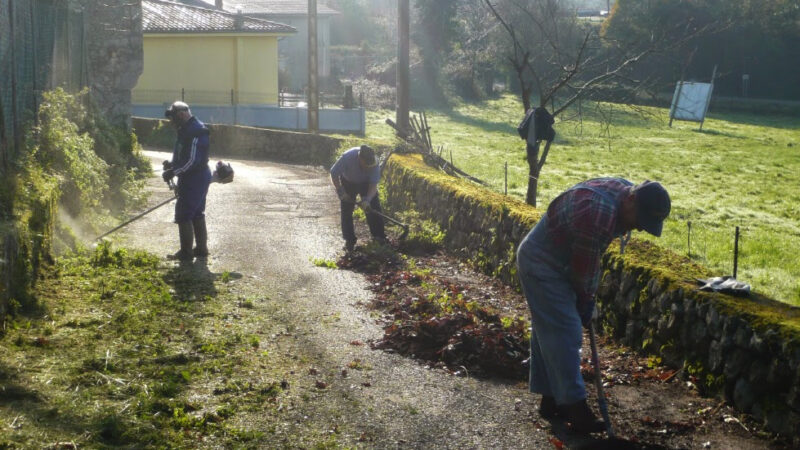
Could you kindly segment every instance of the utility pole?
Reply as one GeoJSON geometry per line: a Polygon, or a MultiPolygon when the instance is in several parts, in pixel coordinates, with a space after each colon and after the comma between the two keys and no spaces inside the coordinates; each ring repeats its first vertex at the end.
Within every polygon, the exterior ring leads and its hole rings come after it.
{"type": "Polygon", "coordinates": [[[309,54],[308,73],[308,130],[313,133],[319,132],[319,122],[318,75],[317,17],[317,4],[316,0],[308,0],[308,50],[309,54]]]}
{"type": "Polygon", "coordinates": [[[398,56],[396,92],[397,98],[396,123],[398,128],[404,135],[408,133],[409,125],[410,92],[409,61],[409,31],[410,15],[409,0],[398,0],[398,56]]]}

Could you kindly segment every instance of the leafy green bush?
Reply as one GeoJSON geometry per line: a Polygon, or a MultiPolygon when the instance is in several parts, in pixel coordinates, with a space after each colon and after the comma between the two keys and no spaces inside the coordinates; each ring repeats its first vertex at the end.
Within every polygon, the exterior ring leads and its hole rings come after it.
{"type": "Polygon", "coordinates": [[[118,127],[111,126],[94,106],[86,107],[87,89],[74,95],[58,88],[45,93],[37,115],[38,124],[32,128],[27,141],[27,151],[23,158],[23,168],[40,167],[46,174],[56,177],[61,193],[61,201],[67,212],[74,216],[90,211],[98,213],[105,209],[118,213],[141,203],[143,195],[143,179],[150,171],[149,165],[139,152],[139,146],[134,135],[118,127]]]}

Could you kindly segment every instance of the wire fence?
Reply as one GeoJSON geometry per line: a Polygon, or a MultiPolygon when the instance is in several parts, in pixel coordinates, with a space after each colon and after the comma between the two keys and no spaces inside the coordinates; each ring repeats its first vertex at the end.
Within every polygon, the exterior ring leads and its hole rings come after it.
{"type": "Polygon", "coordinates": [[[25,125],[35,120],[35,114],[41,99],[42,92],[59,86],[72,91],[88,85],[85,14],[82,9],[78,9],[68,2],[59,0],[0,0],[0,169],[4,174],[9,170],[10,165],[21,150],[25,125]]]}

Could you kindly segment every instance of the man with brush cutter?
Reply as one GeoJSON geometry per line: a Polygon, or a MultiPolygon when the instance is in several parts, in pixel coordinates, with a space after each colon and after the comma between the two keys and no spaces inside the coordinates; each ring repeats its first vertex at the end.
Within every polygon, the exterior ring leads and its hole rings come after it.
{"type": "Polygon", "coordinates": [[[531,392],[541,394],[540,415],[547,419],[559,417],[570,423],[573,430],[582,433],[602,432],[606,425],[595,416],[587,404],[585,386],[580,372],[581,326],[590,329],[595,309],[594,296],[599,280],[601,258],[612,240],[632,230],[643,230],[655,236],[661,235],[664,220],[670,212],[671,203],[667,191],[657,182],[647,181],[635,186],[629,181],[619,178],[600,178],[579,183],[554,199],[541,219],[522,241],[517,252],[518,274],[531,312],[532,326],[529,388],[531,392]]]}
{"type": "Polygon", "coordinates": [[[177,200],[175,208],[175,222],[179,227],[180,250],[170,257],[183,261],[190,261],[195,257],[208,257],[207,232],[205,217],[206,196],[213,177],[208,166],[209,156],[209,129],[192,114],[187,104],[177,100],[165,111],[165,115],[177,130],[177,137],[171,161],[164,161],[164,169],[162,176],[167,183],[171,183],[174,177],[178,177],[177,190],[177,200]],[[192,249],[193,241],[197,242],[196,247],[192,249]]]}

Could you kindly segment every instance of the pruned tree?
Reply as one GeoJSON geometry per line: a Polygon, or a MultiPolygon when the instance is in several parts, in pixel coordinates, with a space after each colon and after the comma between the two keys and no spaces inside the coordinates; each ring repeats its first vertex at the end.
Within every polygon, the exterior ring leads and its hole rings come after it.
{"type": "MultiPolygon", "coordinates": [[[[486,6],[505,32],[507,40],[507,61],[519,85],[521,101],[526,112],[531,108],[534,97],[538,107],[549,107],[553,117],[558,117],[577,101],[592,96],[602,86],[610,82],[631,84],[636,87],[638,83],[632,77],[632,68],[650,55],[683,46],[687,42],[712,28],[710,24],[699,26],[690,19],[682,22],[664,23],[659,27],[652,28],[650,38],[631,42],[607,38],[599,23],[578,17],[570,2],[562,0],[483,0],[486,6]]],[[[546,141],[543,152],[539,153],[540,141],[528,145],[529,182],[526,201],[535,207],[540,175],[547,158],[551,141],[546,141]]]]}

